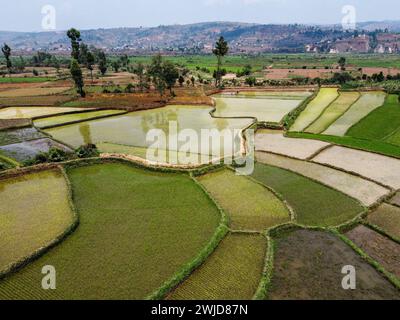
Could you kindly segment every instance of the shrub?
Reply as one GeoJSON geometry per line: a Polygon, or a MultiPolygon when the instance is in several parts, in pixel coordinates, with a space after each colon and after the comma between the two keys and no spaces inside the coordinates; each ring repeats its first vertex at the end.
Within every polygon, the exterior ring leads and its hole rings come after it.
{"type": "Polygon", "coordinates": [[[42,152],[38,154],[33,158],[25,161],[23,163],[24,166],[29,166],[34,165],[51,162],[61,162],[67,160],[69,157],[68,153],[63,150],[56,148],[52,147],[54,148],[50,148],[48,152],[42,152]]]}
{"type": "Polygon", "coordinates": [[[75,150],[75,154],[76,154],[78,158],[84,158],[97,157],[99,156],[99,152],[96,146],[97,145],[91,144],[86,144],[88,145],[84,145],[75,150]]]}
{"type": "Polygon", "coordinates": [[[63,150],[56,148],[51,148],[48,153],[48,161],[51,162],[61,162],[66,160],[67,158],[67,153],[63,150]]]}

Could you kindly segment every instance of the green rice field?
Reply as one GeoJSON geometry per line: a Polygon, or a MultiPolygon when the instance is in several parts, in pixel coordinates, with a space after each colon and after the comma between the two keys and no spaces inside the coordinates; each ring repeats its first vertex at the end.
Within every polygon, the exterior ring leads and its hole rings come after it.
{"type": "Polygon", "coordinates": [[[286,170],[264,164],[256,163],[255,170],[252,177],[275,190],[283,196],[294,210],[297,216],[297,220],[300,224],[314,226],[334,226],[339,225],[352,219],[364,211],[364,208],[356,201],[340,192],[308,179],[304,177],[286,170]]]}
{"type": "Polygon", "coordinates": [[[220,206],[226,211],[230,219],[230,227],[235,230],[250,230],[261,231],[273,226],[290,221],[290,214],[283,202],[268,189],[252,181],[246,177],[235,175],[235,172],[226,169],[220,171],[214,172],[198,178],[199,182],[203,185],[220,206]]]}
{"type": "Polygon", "coordinates": [[[331,125],[328,129],[323,132],[323,134],[339,136],[343,136],[347,133],[350,128],[376,109],[382,106],[385,102],[386,94],[383,92],[375,91],[377,92],[366,92],[362,93],[360,99],[352,105],[352,107],[331,125]]]}
{"type": "Polygon", "coordinates": [[[383,106],[373,111],[363,119],[352,127],[347,133],[348,136],[362,139],[377,140],[392,142],[392,137],[395,143],[397,133],[400,128],[400,104],[398,99],[398,95],[392,95],[387,96],[386,100],[383,106]]]}
{"type": "Polygon", "coordinates": [[[251,300],[257,289],[263,272],[267,241],[262,235],[234,234],[229,234],[220,244],[219,246],[203,265],[193,272],[191,276],[166,297],[171,300],[251,300]]]}
{"type": "Polygon", "coordinates": [[[360,95],[358,92],[341,92],[338,98],[321,114],[319,118],[308,127],[306,128],[305,132],[318,134],[324,131],[343,114],[359,99],[360,95]]]}
{"type": "Polygon", "coordinates": [[[321,88],[316,98],[315,98],[309,103],[305,109],[296,120],[292,127],[291,126],[290,131],[300,132],[307,128],[310,124],[314,122],[320,115],[338,96],[338,92],[337,88],[321,88]]]}
{"type": "Polygon", "coordinates": [[[75,205],[80,216],[80,224],[77,230],[60,245],[19,272],[0,282],[0,299],[142,299],[149,295],[199,254],[210,240],[221,220],[220,212],[200,188],[187,174],[168,174],[138,169],[126,164],[109,163],[100,165],[93,165],[67,170],[72,183],[75,205]],[[41,287],[41,268],[45,265],[53,265],[57,271],[57,290],[44,291],[41,287]]]}
{"type": "Polygon", "coordinates": [[[56,170],[29,174],[16,178],[12,178],[0,180],[0,201],[2,208],[0,216],[0,245],[1,249],[0,260],[0,272],[4,271],[12,265],[20,262],[41,248],[50,245],[52,241],[64,233],[73,223],[75,219],[74,214],[68,200],[69,193],[66,182],[62,174],[56,170]]]}

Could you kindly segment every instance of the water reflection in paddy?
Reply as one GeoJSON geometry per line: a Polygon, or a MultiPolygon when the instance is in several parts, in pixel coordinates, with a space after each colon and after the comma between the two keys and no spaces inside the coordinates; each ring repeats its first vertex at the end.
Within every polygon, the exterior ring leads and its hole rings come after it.
{"type": "MultiPolygon", "coordinates": [[[[235,151],[240,150],[240,146],[239,130],[244,128],[253,122],[249,119],[220,119],[212,118],[209,114],[212,108],[205,106],[168,106],[163,108],[129,113],[129,114],[64,126],[45,130],[55,138],[74,147],[90,143],[99,144],[97,143],[105,142],[138,147],[149,147],[153,142],[146,142],[147,133],[152,129],[161,129],[167,136],[170,132],[170,122],[176,121],[178,132],[185,129],[193,129],[200,137],[201,129],[217,129],[221,131],[225,129],[237,129],[235,144],[235,151]]],[[[177,144],[179,149],[186,142],[182,142],[177,144]]],[[[216,155],[216,149],[211,152],[216,155]]],[[[198,150],[202,153],[205,150],[198,150]]],[[[176,139],[175,135],[172,139],[176,139]]]]}

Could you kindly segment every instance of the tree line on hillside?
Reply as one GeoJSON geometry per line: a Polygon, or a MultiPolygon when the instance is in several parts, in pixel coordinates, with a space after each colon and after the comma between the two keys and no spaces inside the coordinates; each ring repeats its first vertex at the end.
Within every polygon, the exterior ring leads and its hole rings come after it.
{"type": "MultiPolygon", "coordinates": [[[[27,65],[37,67],[52,67],[56,68],[58,73],[61,67],[68,66],[78,93],[84,98],[86,94],[84,87],[84,80],[82,68],[86,68],[90,73],[91,79],[93,83],[93,72],[96,66],[103,77],[110,67],[116,72],[123,70],[137,75],[138,81],[137,87],[142,92],[149,89],[152,85],[158,92],[162,98],[167,90],[173,96],[173,88],[178,82],[181,87],[186,82],[187,85],[194,85],[196,80],[194,76],[188,77],[189,71],[185,66],[180,66],[164,59],[160,54],[153,57],[151,63],[147,65],[139,62],[135,65],[131,65],[128,55],[123,55],[116,59],[107,59],[106,53],[102,50],[86,44],[82,41],[80,30],[73,28],[67,31],[67,36],[70,40],[71,46],[71,59],[57,57],[49,53],[40,51],[30,58],[24,58],[21,56],[16,59],[11,59],[11,48],[5,43],[1,49],[6,62],[6,67],[9,74],[22,72],[27,65]]],[[[215,86],[219,88],[222,84],[222,77],[226,74],[226,70],[222,68],[223,64],[223,58],[229,53],[229,48],[227,42],[221,36],[215,46],[213,53],[217,59],[217,68],[214,72],[215,86]]],[[[249,74],[249,70],[244,67],[243,74],[249,74]]],[[[37,70],[33,69],[34,76],[38,74],[37,70]]],[[[134,87],[130,84],[128,92],[134,87]]],[[[200,74],[198,81],[202,82],[200,74]]]]}

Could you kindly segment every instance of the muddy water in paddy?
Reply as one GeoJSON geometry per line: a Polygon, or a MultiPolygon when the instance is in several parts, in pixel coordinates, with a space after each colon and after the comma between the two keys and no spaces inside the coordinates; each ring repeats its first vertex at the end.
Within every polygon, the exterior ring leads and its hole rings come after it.
{"type": "MultiPolygon", "coordinates": [[[[209,114],[212,108],[205,106],[168,106],[160,109],[135,112],[124,115],[108,118],[84,122],[46,130],[52,136],[74,147],[89,143],[96,143],[105,142],[138,147],[150,147],[155,141],[146,142],[147,133],[152,129],[160,129],[168,136],[170,132],[169,123],[176,120],[178,132],[184,129],[193,129],[200,137],[201,129],[217,129],[221,131],[225,129],[237,129],[237,133],[235,137],[235,151],[240,151],[240,141],[239,134],[240,130],[252,123],[251,119],[220,119],[212,118],[209,114]]],[[[178,150],[187,142],[187,138],[182,142],[178,143],[178,150]]],[[[218,154],[219,150],[213,149],[212,154],[218,154]]],[[[209,153],[203,148],[200,153],[209,153]]],[[[172,135],[171,138],[176,141],[176,136],[172,135]]],[[[231,154],[233,150],[224,150],[231,154]]],[[[172,146],[168,147],[173,150],[177,149],[172,146]]]]}

